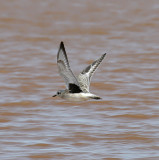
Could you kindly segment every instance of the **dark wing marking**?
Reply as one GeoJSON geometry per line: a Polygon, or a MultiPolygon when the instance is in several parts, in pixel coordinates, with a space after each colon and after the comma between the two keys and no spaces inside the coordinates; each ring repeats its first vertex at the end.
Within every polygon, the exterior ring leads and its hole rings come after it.
{"type": "Polygon", "coordinates": [[[102,61],[106,55],[106,53],[102,55],[99,59],[95,61],[90,65],[85,68],[79,75],[78,77],[78,81],[80,85],[80,89],[81,88],[83,92],[89,92],[89,88],[91,79],[94,73],[98,67],[99,65],[102,61]]]}
{"type": "Polygon", "coordinates": [[[69,83],[74,84],[78,86],[79,86],[79,84],[71,69],[70,68],[67,56],[64,45],[63,41],[62,43],[61,41],[60,46],[58,52],[57,59],[57,63],[60,75],[63,77],[67,87],[69,90],[69,83]]]}
{"type": "Polygon", "coordinates": [[[69,93],[78,93],[82,92],[82,91],[79,86],[78,86],[75,84],[69,83],[69,93]]]}

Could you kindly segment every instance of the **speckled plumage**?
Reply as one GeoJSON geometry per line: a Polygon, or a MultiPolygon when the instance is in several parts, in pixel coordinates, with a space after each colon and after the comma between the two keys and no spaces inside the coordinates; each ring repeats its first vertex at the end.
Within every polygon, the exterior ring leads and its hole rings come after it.
{"type": "Polygon", "coordinates": [[[106,55],[106,53],[102,55],[99,59],[95,61],[90,65],[85,68],[79,75],[78,78],[75,77],[70,67],[65,49],[63,41],[62,43],[61,41],[60,46],[58,52],[57,59],[57,63],[60,75],[63,77],[66,84],[66,88],[68,89],[63,90],[59,90],[56,95],[55,95],[52,97],[58,96],[61,98],[71,101],[81,101],[91,99],[101,99],[100,97],[96,95],[89,92],[89,88],[91,79],[95,71],[106,55]]]}

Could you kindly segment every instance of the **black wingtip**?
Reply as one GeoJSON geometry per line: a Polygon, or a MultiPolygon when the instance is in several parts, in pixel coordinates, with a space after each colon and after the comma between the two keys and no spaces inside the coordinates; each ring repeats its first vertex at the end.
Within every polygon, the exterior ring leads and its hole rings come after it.
{"type": "Polygon", "coordinates": [[[64,46],[64,42],[62,41],[61,40],[60,46],[64,46]]]}
{"type": "Polygon", "coordinates": [[[105,57],[107,53],[104,53],[103,56],[105,57]]]}
{"type": "Polygon", "coordinates": [[[65,51],[64,43],[65,42],[61,41],[60,46],[60,48],[64,50],[65,51]]]}

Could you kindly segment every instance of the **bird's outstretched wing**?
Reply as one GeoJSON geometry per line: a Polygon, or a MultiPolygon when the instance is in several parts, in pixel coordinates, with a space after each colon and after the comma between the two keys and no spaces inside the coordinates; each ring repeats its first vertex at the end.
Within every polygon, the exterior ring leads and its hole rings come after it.
{"type": "Polygon", "coordinates": [[[79,84],[82,91],[86,93],[89,92],[89,89],[91,78],[98,67],[99,65],[102,61],[106,55],[106,53],[102,55],[99,59],[95,61],[90,65],[88,66],[79,74],[78,79],[79,84]]]}
{"type": "Polygon", "coordinates": [[[70,68],[67,56],[64,45],[63,41],[62,43],[61,41],[60,46],[58,52],[57,59],[57,63],[60,75],[63,77],[66,84],[67,89],[69,89],[70,93],[77,93],[81,92],[81,90],[79,86],[79,84],[76,78],[71,70],[71,68],[70,68]]]}

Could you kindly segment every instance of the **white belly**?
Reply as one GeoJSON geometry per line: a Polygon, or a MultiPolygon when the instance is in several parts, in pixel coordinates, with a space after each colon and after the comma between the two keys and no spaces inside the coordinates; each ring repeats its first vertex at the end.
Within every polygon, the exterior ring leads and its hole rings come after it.
{"type": "Polygon", "coordinates": [[[70,93],[65,95],[61,98],[63,98],[70,101],[84,101],[89,99],[94,96],[96,96],[90,93],[74,93],[72,94],[70,93]]]}

